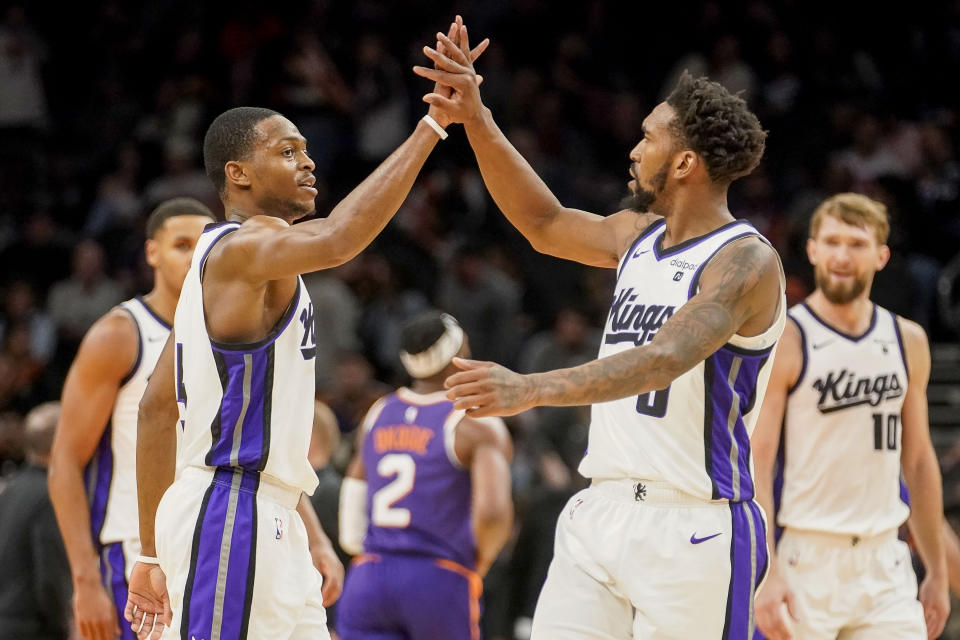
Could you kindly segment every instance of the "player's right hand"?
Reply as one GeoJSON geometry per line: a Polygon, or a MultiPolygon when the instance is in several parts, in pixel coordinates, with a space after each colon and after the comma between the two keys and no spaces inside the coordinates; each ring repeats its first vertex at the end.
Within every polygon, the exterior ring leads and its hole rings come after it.
{"type": "MultiPolygon", "coordinates": [[[[463,23],[461,16],[457,15],[455,21],[451,23],[447,38],[456,45],[460,46],[461,30],[463,23]]],[[[444,110],[435,105],[431,105],[428,113],[444,129],[452,123],[444,110]]],[[[469,52],[469,58],[471,62],[476,61],[489,45],[489,39],[485,39],[469,52]]],[[[453,94],[453,89],[437,81],[433,89],[433,93],[450,99],[453,94]]],[[[437,38],[435,51],[442,53],[446,52],[443,41],[437,38]]],[[[475,80],[478,85],[482,83],[483,78],[478,73],[475,80]]],[[[463,33],[467,33],[464,28],[463,33]]]]}
{"type": "MultiPolygon", "coordinates": [[[[455,42],[441,32],[436,35],[442,51],[424,47],[424,53],[434,62],[436,69],[418,66],[413,69],[416,74],[433,81],[453,91],[449,94],[435,92],[424,95],[423,100],[431,105],[431,111],[440,111],[447,122],[465,123],[482,116],[483,107],[478,88],[480,80],[473,67],[472,61],[479,53],[470,50],[466,25],[459,25],[459,42],[455,42]]],[[[477,49],[485,48],[485,41],[477,49]]]]}
{"type": "Polygon", "coordinates": [[[755,597],[755,616],[758,629],[766,636],[767,640],[792,640],[793,636],[791,629],[793,621],[797,620],[793,593],[783,576],[774,567],[771,571],[755,597]]]}
{"type": "Polygon", "coordinates": [[[81,637],[85,640],[112,640],[120,636],[121,632],[115,606],[108,592],[99,580],[94,578],[76,580],[74,586],[73,606],[74,620],[81,637]]]}
{"type": "Polygon", "coordinates": [[[124,616],[137,636],[139,640],[159,640],[165,628],[171,624],[172,617],[166,585],[166,577],[159,565],[137,562],[133,568],[129,582],[128,595],[124,616]]]}

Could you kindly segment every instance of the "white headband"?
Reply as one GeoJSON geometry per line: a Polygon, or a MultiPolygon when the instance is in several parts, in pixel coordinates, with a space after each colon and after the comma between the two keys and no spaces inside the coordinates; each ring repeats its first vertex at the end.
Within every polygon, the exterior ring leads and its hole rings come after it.
{"type": "Polygon", "coordinates": [[[446,329],[435,343],[425,350],[416,354],[410,354],[405,351],[400,351],[400,359],[407,372],[414,378],[427,378],[436,374],[445,368],[459,351],[463,343],[463,330],[452,316],[442,313],[442,321],[446,329]]]}

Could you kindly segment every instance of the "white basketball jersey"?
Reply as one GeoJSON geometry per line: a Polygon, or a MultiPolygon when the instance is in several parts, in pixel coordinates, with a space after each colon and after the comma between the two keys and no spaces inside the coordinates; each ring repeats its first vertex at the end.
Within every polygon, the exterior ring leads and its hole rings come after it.
{"type": "Polygon", "coordinates": [[[192,264],[183,286],[175,316],[177,397],[180,410],[182,434],[178,448],[177,473],[186,466],[240,469],[269,476],[271,480],[312,494],[319,481],[307,459],[314,412],[314,361],[316,350],[313,306],[301,279],[288,309],[268,336],[254,343],[220,343],[211,339],[207,332],[201,283],[206,259],[214,243],[240,227],[239,223],[230,222],[207,226],[197,243],[192,264]]]}
{"type": "Polygon", "coordinates": [[[139,540],[137,488],[135,469],[138,407],[150,376],[169,335],[170,327],[139,297],[123,302],[119,306],[131,316],[137,329],[139,342],[137,359],[132,369],[122,383],[117,394],[112,414],[95,452],[86,468],[85,479],[94,538],[104,544],[127,540],[139,540]]]}
{"type": "Polygon", "coordinates": [[[801,375],[787,397],[782,440],[782,490],[777,523],[790,528],[869,537],[899,527],[910,513],[900,493],[901,412],[907,385],[907,372],[901,335],[893,313],[875,305],[869,330],[859,337],[849,336],[825,324],[804,302],[790,309],[790,315],[800,329],[804,360],[801,375]]]}
{"type": "MultiPolygon", "coordinates": [[[[701,499],[750,500],[754,494],[749,441],[769,378],[771,354],[782,332],[787,310],[781,285],[781,298],[777,319],[764,333],[753,337],[734,336],[725,346],[679,377],[663,390],[593,405],[587,452],[579,471],[586,477],[600,479],[634,478],[665,483],[701,499]]],[[[762,236],[746,221],[734,221],[711,232],[664,250],[665,223],[662,219],[644,230],[621,259],[615,292],[598,357],[603,358],[650,342],[664,323],[699,290],[699,279],[708,261],[725,245],[743,236],[762,236]]]]}

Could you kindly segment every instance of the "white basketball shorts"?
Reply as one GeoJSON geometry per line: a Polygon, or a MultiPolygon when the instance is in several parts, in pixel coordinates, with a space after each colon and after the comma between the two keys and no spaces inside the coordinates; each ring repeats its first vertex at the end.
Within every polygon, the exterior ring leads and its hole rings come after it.
{"type": "Polygon", "coordinates": [[[917,599],[918,586],[907,545],[898,539],[895,530],[869,538],[785,529],[778,545],[779,564],[788,583],[794,592],[798,620],[793,625],[796,640],[826,639],[855,640],[925,640],[927,636],[922,607],[917,599]]]}
{"type": "Polygon", "coordinates": [[[259,473],[228,469],[211,470],[187,467],[165,493],[156,514],[156,548],[161,567],[166,575],[173,619],[163,639],[222,640],[329,639],[321,594],[321,576],[311,562],[305,527],[296,510],[301,491],[272,483],[259,473]]]}
{"type": "Polygon", "coordinates": [[[629,479],[597,482],[572,497],[558,519],[555,553],[534,614],[532,640],[600,639],[605,640],[749,640],[755,628],[752,599],[766,572],[765,521],[761,508],[754,502],[703,501],[664,485],[629,479]]]}

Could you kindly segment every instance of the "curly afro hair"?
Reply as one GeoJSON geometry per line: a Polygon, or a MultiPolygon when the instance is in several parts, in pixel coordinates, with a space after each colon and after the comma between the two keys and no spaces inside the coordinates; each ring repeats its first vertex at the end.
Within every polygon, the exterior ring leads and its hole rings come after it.
{"type": "Polygon", "coordinates": [[[676,117],[671,124],[673,131],[683,143],[703,158],[710,178],[716,183],[727,184],[753,171],[759,163],[764,151],[767,133],[741,96],[729,93],[723,86],[704,77],[695,78],[685,70],[675,87],[665,101],[676,111],[676,117]]]}

